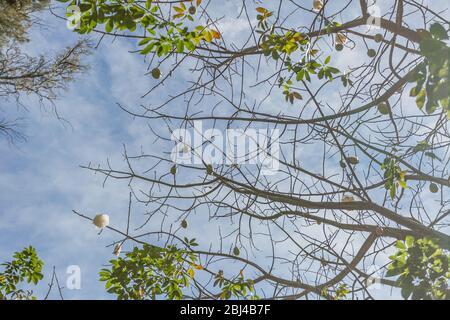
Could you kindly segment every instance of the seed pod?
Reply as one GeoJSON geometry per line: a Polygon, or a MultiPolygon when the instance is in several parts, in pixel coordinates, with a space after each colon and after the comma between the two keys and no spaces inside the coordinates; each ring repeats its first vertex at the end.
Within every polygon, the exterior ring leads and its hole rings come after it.
{"type": "Polygon", "coordinates": [[[379,43],[379,42],[383,41],[383,35],[378,33],[379,34],[376,34],[374,38],[375,42],[379,43]]]}
{"type": "Polygon", "coordinates": [[[340,167],[344,169],[345,167],[346,169],[346,164],[344,160],[340,160],[339,165],[340,163],[340,167]]]}
{"type": "Polygon", "coordinates": [[[175,175],[177,171],[176,165],[173,165],[170,170],[170,173],[173,175],[175,175]]]}
{"type": "Polygon", "coordinates": [[[94,217],[93,221],[94,225],[99,228],[103,228],[109,225],[109,216],[106,214],[98,214],[94,217]]]}
{"type": "Polygon", "coordinates": [[[208,175],[210,175],[214,172],[213,171],[212,165],[208,164],[207,166],[206,164],[206,170],[208,175]]]}
{"type": "Polygon", "coordinates": [[[347,36],[343,33],[337,33],[335,38],[336,44],[339,44],[344,45],[347,41],[348,40],[347,36]]]}
{"type": "Polygon", "coordinates": [[[342,44],[336,44],[335,49],[338,51],[342,51],[344,47],[342,44]]]}
{"type": "Polygon", "coordinates": [[[239,256],[240,252],[239,248],[238,247],[234,247],[233,252],[233,253],[235,256],[239,256]]]}
{"type": "Polygon", "coordinates": [[[196,12],[196,7],[194,6],[190,6],[188,10],[189,14],[194,15],[196,12]]]}
{"type": "Polygon", "coordinates": [[[359,158],[356,156],[349,156],[346,158],[348,162],[349,163],[353,165],[357,165],[359,162],[359,158]]]}
{"type": "Polygon", "coordinates": [[[367,51],[367,55],[371,58],[375,57],[376,55],[376,51],[374,49],[370,49],[367,51]]]}
{"type": "Polygon", "coordinates": [[[433,183],[430,183],[429,188],[430,192],[433,193],[437,193],[439,192],[439,188],[437,184],[433,183]]]}
{"type": "Polygon", "coordinates": [[[186,220],[183,220],[181,223],[181,227],[185,229],[188,227],[188,224],[186,220]]]}
{"type": "Polygon", "coordinates": [[[151,74],[154,79],[159,79],[161,76],[161,72],[159,68],[154,68],[153,70],[152,68],[151,74]]]}
{"type": "Polygon", "coordinates": [[[378,108],[378,110],[381,114],[385,115],[389,114],[390,110],[390,107],[388,103],[387,102],[383,102],[379,104],[377,108],[378,108]]]}

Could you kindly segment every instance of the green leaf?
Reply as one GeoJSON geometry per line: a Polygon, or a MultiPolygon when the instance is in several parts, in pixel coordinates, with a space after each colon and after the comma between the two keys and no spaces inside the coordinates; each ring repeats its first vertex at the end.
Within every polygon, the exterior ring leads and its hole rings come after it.
{"type": "Polygon", "coordinates": [[[183,53],[184,51],[184,42],[181,40],[177,42],[177,52],[179,53],[183,53]]]}
{"type": "Polygon", "coordinates": [[[397,268],[391,268],[393,269],[388,269],[385,275],[387,277],[393,277],[398,275],[402,273],[403,271],[401,269],[397,268]]]}
{"type": "Polygon", "coordinates": [[[408,188],[407,187],[406,181],[402,180],[399,180],[398,182],[400,186],[404,189],[408,188]]]}
{"type": "Polygon", "coordinates": [[[331,73],[335,74],[340,73],[340,70],[336,68],[332,67],[328,67],[328,69],[331,73]]]}
{"type": "Polygon", "coordinates": [[[150,43],[150,44],[146,46],[143,50],[140,51],[141,54],[145,55],[152,51],[152,50],[154,47],[154,43],[150,43]]]}
{"type": "Polygon", "coordinates": [[[448,39],[448,35],[446,30],[442,25],[438,23],[435,23],[431,25],[430,30],[431,34],[436,38],[440,40],[447,39],[448,39]]]}
{"type": "Polygon", "coordinates": [[[149,38],[145,38],[140,41],[139,41],[138,45],[141,46],[146,44],[150,42],[152,39],[148,37],[149,38]]]}
{"type": "Polygon", "coordinates": [[[434,101],[430,99],[428,99],[426,105],[426,112],[429,114],[431,114],[436,110],[437,106],[435,102],[436,101],[434,101]]]}
{"type": "Polygon", "coordinates": [[[106,24],[105,26],[105,30],[108,34],[109,33],[113,30],[114,26],[114,22],[113,19],[109,18],[111,19],[108,19],[106,24]]]}
{"type": "Polygon", "coordinates": [[[432,152],[426,152],[423,154],[433,159],[441,161],[443,160],[437,156],[432,152]]]}
{"type": "Polygon", "coordinates": [[[445,45],[444,43],[438,40],[434,39],[425,39],[420,42],[420,50],[423,55],[427,56],[431,56],[440,51],[445,45]]]}
{"type": "Polygon", "coordinates": [[[426,93],[425,89],[422,89],[418,94],[416,98],[416,103],[419,108],[422,109],[425,104],[426,97],[426,93]]]}
{"type": "Polygon", "coordinates": [[[404,299],[407,300],[413,291],[414,287],[412,284],[408,284],[408,285],[403,286],[401,290],[401,294],[404,299]]]}
{"type": "Polygon", "coordinates": [[[391,186],[389,192],[390,190],[390,195],[391,199],[394,199],[396,194],[396,189],[395,184],[391,184],[393,185],[391,186]]]}
{"type": "Polygon", "coordinates": [[[410,236],[406,236],[405,241],[407,247],[409,248],[413,246],[414,242],[414,237],[410,236]]]}
{"type": "Polygon", "coordinates": [[[195,49],[195,45],[189,40],[185,40],[185,44],[184,42],[186,48],[190,51],[193,51],[195,49]]]}
{"type": "Polygon", "coordinates": [[[195,275],[195,273],[193,269],[191,268],[190,267],[187,271],[187,273],[191,279],[193,279],[195,275]]]}
{"type": "Polygon", "coordinates": [[[398,239],[395,245],[397,248],[402,250],[406,249],[405,243],[403,241],[399,240],[398,239]]]}

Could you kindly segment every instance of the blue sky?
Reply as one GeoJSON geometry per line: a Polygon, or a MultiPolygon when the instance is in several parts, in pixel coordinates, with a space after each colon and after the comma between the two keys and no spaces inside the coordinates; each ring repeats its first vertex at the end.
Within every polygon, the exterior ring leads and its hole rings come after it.
{"type": "MultiPolygon", "coordinates": [[[[42,111],[31,104],[28,111],[18,110],[27,119],[24,131],[28,138],[27,143],[11,146],[3,141],[0,145],[0,216],[0,257],[4,260],[17,250],[31,244],[36,247],[46,266],[45,274],[50,277],[52,265],[56,267],[61,280],[65,279],[66,266],[79,265],[82,271],[82,290],[64,290],[65,298],[102,298],[106,296],[97,275],[100,267],[112,257],[111,250],[104,247],[111,238],[107,233],[99,237],[94,227],[71,214],[71,209],[79,209],[91,216],[98,212],[108,212],[113,219],[126,209],[128,194],[125,184],[109,184],[103,189],[99,177],[79,168],[79,165],[120,157],[121,145],[132,140],[129,127],[133,121],[116,107],[117,92],[122,86],[129,91],[130,80],[127,76],[119,77],[117,68],[131,66],[123,56],[130,58],[123,45],[104,45],[86,60],[92,69],[78,78],[56,103],[58,111],[70,124],[58,120],[51,111],[42,111]]],[[[76,37],[65,27],[64,22],[45,15],[46,30],[32,30],[31,41],[27,46],[27,51],[46,54],[61,49],[75,41],[76,37]]],[[[11,107],[6,113],[14,117],[17,111],[11,107]]],[[[130,72],[137,81],[141,72],[130,72]]],[[[47,286],[43,282],[38,293],[44,292],[47,286]]]]}
{"type": "MultiPolygon", "coordinates": [[[[114,298],[105,293],[103,283],[98,281],[98,270],[113,257],[111,248],[105,248],[116,237],[107,231],[99,235],[94,226],[72,214],[72,208],[91,216],[99,212],[108,213],[114,226],[125,228],[129,189],[124,181],[110,181],[103,186],[103,177],[82,169],[79,165],[105,163],[107,159],[118,167],[122,166],[122,145],[137,153],[141,147],[154,152],[169,151],[170,145],[159,142],[155,144],[149,125],[156,131],[165,132],[164,124],[156,121],[149,123],[133,119],[117,107],[118,102],[129,106],[162,101],[163,96],[151,95],[143,99],[139,98],[148,88],[155,84],[153,79],[145,75],[148,65],[141,56],[129,53],[136,48],[132,41],[106,39],[86,60],[91,69],[79,77],[56,102],[59,114],[70,123],[59,121],[51,111],[33,107],[34,100],[28,100],[29,110],[18,109],[9,104],[1,110],[6,116],[17,117],[17,113],[27,119],[23,130],[28,138],[27,142],[12,146],[0,141],[0,261],[8,259],[13,252],[31,244],[37,248],[39,254],[46,264],[46,277],[36,291],[39,296],[44,293],[54,265],[61,282],[65,283],[66,269],[69,265],[80,265],[82,273],[82,290],[64,290],[64,296],[68,299],[91,299],[114,298]]],[[[33,28],[30,34],[31,42],[25,46],[27,51],[33,54],[54,52],[74,42],[77,37],[66,28],[64,22],[47,14],[43,16],[46,27],[42,29],[33,28]]],[[[220,24],[232,41],[242,40],[240,32],[246,28],[246,20],[234,18],[239,9],[228,2],[222,5],[221,12],[232,14],[220,24]]],[[[181,88],[190,77],[189,72],[185,70],[159,92],[170,94],[181,88]]],[[[338,57],[337,65],[356,63],[365,57],[365,52],[348,50],[338,57]]],[[[198,236],[205,235],[205,245],[215,234],[214,229],[205,230],[194,223],[190,233],[198,236]]],[[[144,208],[137,208],[135,226],[143,219],[144,208]]],[[[269,101],[267,108],[277,107],[277,101],[269,101]]],[[[265,92],[249,92],[249,95],[262,96],[265,92]]],[[[444,6],[447,1],[440,1],[444,6]]],[[[384,297],[390,296],[383,292],[384,297]]]]}

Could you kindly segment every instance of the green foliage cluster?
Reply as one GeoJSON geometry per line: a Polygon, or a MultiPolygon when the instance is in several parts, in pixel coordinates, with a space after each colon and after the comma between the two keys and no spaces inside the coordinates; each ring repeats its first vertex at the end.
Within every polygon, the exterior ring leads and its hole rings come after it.
{"type": "MultiPolygon", "coordinates": [[[[194,22],[201,1],[191,1],[188,8],[183,1],[172,5],[174,11],[171,20],[166,19],[161,12],[161,2],[126,0],[59,0],[70,5],[77,5],[81,12],[80,26],[76,31],[83,34],[91,32],[101,24],[105,33],[145,31],[139,43],[141,54],[155,53],[160,57],[175,53],[191,52],[199,45],[221,39],[219,32],[200,25],[196,26],[188,23],[194,22]]],[[[223,299],[253,297],[253,282],[245,279],[242,272],[232,279],[226,279],[222,269],[215,273],[205,270],[198,263],[198,256],[189,250],[182,250],[174,246],[160,248],[144,244],[142,248],[135,248],[124,257],[111,260],[111,268],[100,271],[100,281],[105,281],[108,292],[116,294],[119,299],[155,299],[160,296],[170,299],[180,299],[184,297],[184,290],[190,286],[196,275],[196,270],[204,270],[214,277],[214,287],[220,288],[219,297],[223,299]]],[[[293,82],[312,81],[313,75],[319,80],[330,81],[339,76],[344,86],[353,85],[350,77],[330,65],[331,55],[321,61],[319,50],[313,47],[308,36],[295,30],[278,29],[269,22],[274,13],[262,7],[257,7],[257,33],[261,36],[258,47],[266,57],[282,64],[284,73],[279,78],[278,86],[282,88],[286,101],[292,103],[303,98],[293,82]]],[[[430,239],[425,238],[416,240],[408,236],[405,241],[397,241],[398,252],[393,256],[387,273],[388,277],[396,276],[404,298],[423,299],[448,299],[449,255],[430,239]]],[[[442,107],[450,119],[449,95],[449,48],[445,42],[448,38],[447,31],[441,24],[433,23],[428,31],[421,31],[420,53],[423,57],[423,61],[409,80],[414,85],[409,94],[416,99],[417,106],[430,114],[442,107]]],[[[384,170],[385,188],[394,200],[399,188],[406,188],[405,173],[400,167],[397,157],[387,157],[380,167],[384,170]]],[[[334,289],[334,294],[329,293],[326,287],[323,292],[324,297],[344,298],[350,290],[343,284],[334,289]]],[[[433,159],[438,158],[430,151],[431,147],[425,142],[414,148],[413,152],[423,152],[433,159]]],[[[378,106],[380,114],[392,114],[387,100],[378,106]]],[[[339,24],[327,22],[325,34],[331,34],[339,24]]],[[[162,73],[156,68],[152,72],[154,79],[159,79],[162,73]]],[[[368,56],[375,59],[377,52],[373,49],[368,49],[368,56]]],[[[197,245],[194,241],[185,240],[187,249],[197,245]]],[[[343,50],[343,43],[336,44],[336,51],[343,50]]],[[[232,253],[237,257],[240,252],[236,246],[232,253]]],[[[178,170],[174,165],[170,171],[174,176],[178,170]]],[[[383,40],[382,34],[375,38],[377,43],[383,40]]],[[[212,175],[212,167],[207,167],[207,173],[212,175]]],[[[184,219],[181,226],[187,229],[187,223],[184,219]]]]}
{"type": "MultiPolygon", "coordinates": [[[[197,271],[205,269],[198,262],[198,256],[190,250],[182,250],[173,245],[163,248],[145,244],[141,248],[135,247],[123,257],[111,260],[111,268],[100,270],[100,280],[106,282],[105,286],[108,292],[116,295],[119,300],[138,299],[155,299],[159,297],[178,300],[184,298],[183,290],[189,287],[194,279],[197,271]]],[[[225,279],[223,271],[219,271],[214,277],[214,285],[221,288],[220,298],[228,299],[233,296],[237,298],[258,298],[253,294],[253,281],[245,280],[242,271],[234,281],[225,279]]],[[[189,247],[197,246],[195,239],[189,240],[185,238],[185,244],[189,247]]]]}
{"type": "Polygon", "coordinates": [[[431,114],[440,107],[446,112],[450,120],[450,113],[449,98],[450,90],[449,71],[450,49],[443,40],[448,40],[447,32],[443,26],[438,23],[434,23],[428,32],[424,30],[421,32],[422,40],[420,43],[420,52],[425,58],[419,67],[417,71],[412,77],[410,81],[416,83],[416,86],[411,89],[410,96],[415,97],[417,106],[421,109],[425,109],[428,114],[431,114]]]}
{"type": "Polygon", "coordinates": [[[326,299],[339,300],[344,300],[350,291],[346,283],[339,283],[333,288],[328,288],[326,287],[322,288],[321,292],[321,296],[326,299]]]}
{"type": "Polygon", "coordinates": [[[399,186],[406,190],[407,186],[405,179],[406,172],[401,170],[397,160],[393,157],[386,157],[381,165],[381,169],[384,170],[385,188],[389,192],[391,199],[394,199],[396,195],[399,186]]]}
{"type": "MultiPolygon", "coordinates": [[[[276,61],[281,60],[290,76],[279,78],[279,87],[283,87],[283,93],[285,100],[293,104],[295,100],[303,100],[302,96],[298,91],[292,90],[293,82],[294,77],[297,82],[305,80],[311,83],[311,75],[317,75],[319,80],[325,79],[332,80],[335,74],[340,73],[340,70],[334,67],[328,66],[332,56],[326,56],[323,64],[312,58],[320,52],[316,49],[310,47],[310,39],[306,36],[295,30],[291,30],[281,34],[276,34],[273,27],[269,27],[268,19],[274,14],[263,7],[257,7],[258,30],[255,31],[261,35],[260,47],[264,55],[271,58],[276,61]],[[297,52],[302,53],[303,57],[298,62],[294,62],[291,55],[297,52]]],[[[348,82],[348,77],[344,77],[343,82],[346,86],[348,82]]]]}
{"type": "Polygon", "coordinates": [[[421,140],[423,141],[419,141],[416,146],[413,147],[412,150],[415,153],[422,153],[426,156],[434,160],[442,161],[442,159],[435,154],[432,150],[433,150],[433,145],[432,145],[425,140],[421,140]]]}
{"type": "Polygon", "coordinates": [[[446,299],[450,298],[449,282],[450,278],[449,264],[450,260],[450,254],[446,252],[430,239],[424,238],[415,240],[413,237],[408,236],[405,241],[397,241],[396,246],[398,250],[395,255],[389,257],[392,261],[389,266],[386,275],[388,277],[398,276],[397,283],[401,288],[401,293],[404,299],[408,299],[411,295],[412,300],[423,299],[446,299]]]}
{"type": "Polygon", "coordinates": [[[350,292],[346,284],[345,283],[341,283],[336,290],[334,298],[336,300],[340,300],[344,299],[349,292],[350,292]]]}
{"type": "MultiPolygon", "coordinates": [[[[69,10],[67,15],[73,19],[74,24],[78,23],[79,27],[74,30],[81,34],[91,33],[98,25],[103,25],[106,33],[125,31],[134,32],[139,28],[145,31],[146,36],[138,43],[141,48],[140,53],[145,55],[151,52],[156,52],[159,57],[175,52],[182,53],[186,51],[193,51],[202,41],[211,42],[215,39],[220,39],[220,33],[215,30],[201,26],[197,26],[193,28],[189,29],[183,21],[186,19],[193,21],[193,16],[190,12],[195,14],[192,8],[187,9],[182,1],[178,7],[174,6],[175,13],[171,21],[164,18],[158,4],[153,4],[151,0],[148,0],[143,3],[132,0],[127,1],[117,0],[58,0],[67,3],[68,7],[72,6],[76,6],[80,9],[81,15],[78,20],[74,16],[77,12],[69,10]]],[[[201,5],[201,1],[196,1],[197,6],[201,5]]],[[[196,12],[196,8],[192,5],[196,12]]]]}
{"type": "Polygon", "coordinates": [[[247,280],[244,278],[243,271],[240,272],[239,275],[232,280],[227,280],[224,276],[223,270],[219,270],[219,271],[214,277],[214,282],[213,287],[217,287],[221,288],[220,299],[225,300],[233,298],[241,298],[247,300],[256,300],[260,298],[254,293],[254,282],[251,280],[247,280]]]}
{"type": "Polygon", "coordinates": [[[31,246],[28,247],[19,252],[14,253],[12,261],[2,263],[1,265],[3,269],[0,273],[0,300],[9,299],[35,299],[30,290],[25,290],[18,287],[21,282],[25,281],[28,283],[33,283],[35,286],[43,277],[42,270],[44,263],[38,256],[35,249],[31,246]]]}
{"type": "Polygon", "coordinates": [[[135,247],[131,252],[126,253],[125,258],[119,258],[111,260],[111,269],[102,269],[100,272],[100,280],[106,282],[105,286],[108,292],[116,294],[118,299],[124,300],[133,299],[145,299],[149,297],[154,299],[161,295],[165,295],[169,299],[181,299],[183,296],[182,289],[189,286],[188,265],[194,264],[196,259],[194,254],[179,250],[174,246],[169,246],[164,249],[150,245],[144,244],[142,248],[135,247]]]}

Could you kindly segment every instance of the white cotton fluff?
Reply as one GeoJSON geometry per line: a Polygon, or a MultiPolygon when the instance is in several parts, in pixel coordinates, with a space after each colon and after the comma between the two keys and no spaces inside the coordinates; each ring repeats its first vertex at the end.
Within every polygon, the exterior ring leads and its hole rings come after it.
{"type": "Polygon", "coordinates": [[[109,215],[105,214],[98,214],[94,217],[93,221],[94,225],[99,228],[103,228],[109,225],[109,215]]]}
{"type": "Polygon", "coordinates": [[[323,1],[321,0],[314,0],[313,3],[313,10],[316,11],[320,11],[322,9],[323,5],[323,1]]]}

